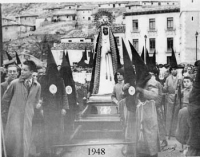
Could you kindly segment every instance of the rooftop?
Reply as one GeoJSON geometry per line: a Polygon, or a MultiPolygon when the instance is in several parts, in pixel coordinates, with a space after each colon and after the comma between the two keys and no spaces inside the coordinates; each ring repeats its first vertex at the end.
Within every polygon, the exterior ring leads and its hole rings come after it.
{"type": "Polygon", "coordinates": [[[3,17],[1,18],[9,21],[14,21],[16,20],[10,17],[3,17]]]}
{"type": "Polygon", "coordinates": [[[63,49],[72,50],[85,50],[85,48],[88,49],[93,49],[93,43],[76,43],[72,42],[74,43],[61,43],[56,45],[56,47],[52,47],[52,50],[65,50],[63,49]]]}
{"type": "Polygon", "coordinates": [[[43,8],[43,10],[51,10],[58,9],[62,9],[64,7],[50,7],[48,8],[43,8]]]}
{"type": "Polygon", "coordinates": [[[86,34],[81,30],[71,30],[69,33],[61,37],[63,38],[60,39],[69,38],[92,38],[93,36],[92,37],[93,33],[90,32],[88,35],[86,34]]]}
{"type": "Polygon", "coordinates": [[[95,7],[93,6],[82,6],[78,8],[77,7],[77,11],[82,10],[91,10],[95,7]]]}
{"type": "Polygon", "coordinates": [[[111,2],[107,2],[99,3],[99,5],[112,4],[128,4],[130,2],[128,1],[115,1],[111,2]]]}
{"type": "Polygon", "coordinates": [[[21,26],[34,27],[34,25],[20,24],[19,24],[15,22],[11,23],[2,25],[2,27],[15,26],[21,26]]]}
{"type": "Polygon", "coordinates": [[[57,13],[53,13],[53,15],[76,15],[76,10],[62,10],[60,11],[55,12],[57,13]]]}
{"type": "Polygon", "coordinates": [[[175,5],[171,6],[143,6],[139,8],[134,8],[134,10],[129,11],[131,12],[127,11],[126,13],[123,14],[126,16],[136,15],[147,14],[163,13],[178,12],[180,12],[180,7],[178,5],[175,5]]]}
{"type": "Polygon", "coordinates": [[[38,17],[38,15],[34,14],[28,14],[24,15],[20,15],[16,16],[16,18],[21,17],[38,17]]]}

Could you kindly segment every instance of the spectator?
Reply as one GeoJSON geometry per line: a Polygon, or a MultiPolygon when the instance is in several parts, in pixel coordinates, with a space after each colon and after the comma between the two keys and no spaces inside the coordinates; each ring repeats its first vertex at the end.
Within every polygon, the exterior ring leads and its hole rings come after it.
{"type": "Polygon", "coordinates": [[[31,142],[32,120],[34,113],[34,107],[39,108],[40,106],[38,103],[39,101],[41,89],[40,84],[36,82],[32,79],[32,73],[36,70],[36,66],[34,62],[32,61],[25,61],[23,64],[20,78],[16,79],[11,82],[2,99],[2,116],[5,116],[9,118],[8,119],[5,130],[5,143],[7,155],[13,157],[13,156],[18,157],[28,157],[29,155],[29,151],[31,142]],[[7,111],[8,112],[8,116],[6,115],[7,111]]]}
{"type": "Polygon", "coordinates": [[[192,90],[189,97],[189,103],[187,107],[183,107],[179,112],[178,117],[178,123],[176,133],[176,139],[185,146],[186,150],[184,152],[185,155],[188,156],[200,156],[200,133],[199,135],[200,129],[200,124],[199,126],[200,118],[200,104],[199,106],[200,98],[200,65],[196,64],[200,61],[197,61],[195,66],[199,67],[198,68],[196,79],[195,79],[192,90]]]}
{"type": "Polygon", "coordinates": [[[17,66],[15,65],[9,65],[7,69],[7,78],[5,82],[1,83],[1,97],[3,97],[4,92],[5,92],[8,87],[8,86],[11,82],[13,80],[17,78],[18,74],[17,66]]]}
{"type": "Polygon", "coordinates": [[[190,93],[192,90],[192,82],[193,82],[191,77],[189,76],[185,76],[183,79],[183,87],[184,87],[182,91],[181,90],[182,102],[182,107],[187,107],[189,103],[189,97],[190,93]]]}
{"type": "MultiPolygon", "coordinates": [[[[163,91],[164,93],[168,93],[166,95],[166,109],[167,107],[166,116],[166,125],[167,135],[169,135],[170,131],[170,125],[173,129],[172,130],[172,135],[175,135],[176,121],[172,120],[172,115],[174,104],[179,104],[178,103],[177,98],[175,101],[175,93],[180,85],[181,85],[181,80],[178,78],[177,73],[177,67],[171,67],[170,70],[170,74],[167,78],[164,84],[163,91]]],[[[176,105],[175,108],[175,120],[177,117],[178,113],[178,109],[179,109],[178,105],[176,105]]]]}
{"type": "Polygon", "coordinates": [[[123,93],[122,89],[124,85],[124,71],[123,69],[119,69],[116,73],[115,75],[117,78],[117,82],[114,87],[113,92],[111,96],[112,101],[116,104],[118,109],[119,109],[119,101],[123,99],[123,93]]]}

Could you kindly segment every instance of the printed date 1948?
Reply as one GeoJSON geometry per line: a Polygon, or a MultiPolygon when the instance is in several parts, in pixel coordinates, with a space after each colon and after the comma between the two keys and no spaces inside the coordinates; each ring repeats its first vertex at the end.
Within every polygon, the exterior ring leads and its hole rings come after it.
{"type": "Polygon", "coordinates": [[[96,154],[101,155],[105,155],[105,148],[88,148],[88,155],[95,155],[96,154]]]}

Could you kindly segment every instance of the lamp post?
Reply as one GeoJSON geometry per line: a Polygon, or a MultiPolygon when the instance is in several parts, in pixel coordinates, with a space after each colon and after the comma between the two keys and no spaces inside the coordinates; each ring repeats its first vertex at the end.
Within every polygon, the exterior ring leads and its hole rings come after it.
{"type": "Polygon", "coordinates": [[[146,65],[146,43],[147,35],[144,36],[145,40],[145,44],[144,57],[144,62],[146,65]]]}
{"type": "Polygon", "coordinates": [[[197,60],[197,43],[198,33],[197,30],[195,34],[196,38],[196,62],[197,60]]]}

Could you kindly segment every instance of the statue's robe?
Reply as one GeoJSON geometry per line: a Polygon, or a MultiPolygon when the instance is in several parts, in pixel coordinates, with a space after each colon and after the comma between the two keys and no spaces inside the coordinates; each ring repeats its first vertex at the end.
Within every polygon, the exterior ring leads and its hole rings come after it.
{"type": "Polygon", "coordinates": [[[95,69],[92,74],[94,78],[91,83],[92,85],[91,94],[111,94],[115,83],[114,78],[114,74],[116,73],[117,69],[121,67],[119,54],[115,38],[110,28],[108,28],[108,35],[104,35],[102,29],[103,31],[103,26],[99,34],[96,47],[96,55],[94,59],[95,61],[95,65],[93,68],[95,69]]]}

